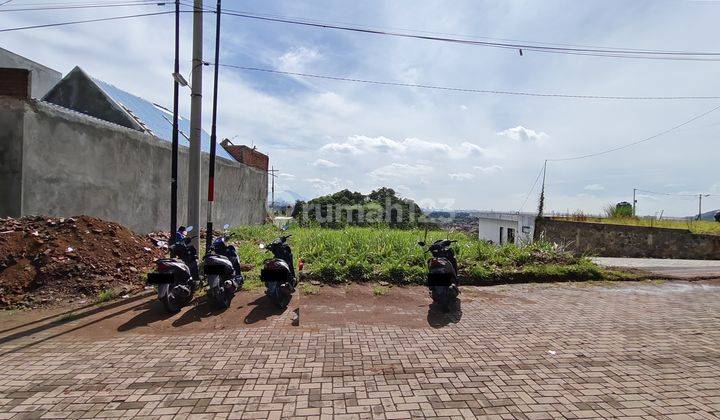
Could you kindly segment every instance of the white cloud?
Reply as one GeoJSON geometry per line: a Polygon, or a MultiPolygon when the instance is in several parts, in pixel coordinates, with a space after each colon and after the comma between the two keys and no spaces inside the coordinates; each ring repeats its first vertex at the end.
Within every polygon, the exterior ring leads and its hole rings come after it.
{"type": "Polygon", "coordinates": [[[500,172],[504,169],[499,165],[492,165],[490,166],[485,167],[479,166],[475,166],[473,169],[484,174],[488,174],[500,172]]]}
{"type": "Polygon", "coordinates": [[[297,47],[286,52],[278,58],[278,68],[283,71],[294,72],[301,72],[306,69],[307,65],[322,57],[316,48],[297,47]]]}
{"type": "Polygon", "coordinates": [[[330,143],[321,147],[319,151],[335,153],[354,154],[360,153],[360,149],[352,145],[345,143],[330,143]]]}
{"type": "Polygon", "coordinates": [[[331,161],[323,159],[316,159],[315,161],[311,163],[311,165],[316,167],[331,168],[335,168],[341,166],[331,161]]]}
{"type": "Polygon", "coordinates": [[[535,142],[549,138],[549,135],[545,133],[526,128],[522,126],[518,126],[516,127],[507,129],[497,133],[498,136],[505,137],[512,140],[516,141],[529,142],[535,142]]]}
{"type": "Polygon", "coordinates": [[[355,184],[350,180],[343,179],[335,177],[331,179],[319,178],[312,178],[304,180],[308,183],[311,184],[315,191],[322,194],[333,193],[346,188],[352,188],[355,184]]]}
{"type": "Polygon", "coordinates": [[[434,169],[428,165],[416,164],[392,163],[392,164],[380,167],[372,171],[370,175],[375,178],[384,179],[399,179],[397,178],[406,179],[419,177],[430,174],[434,169]]]}
{"type": "Polygon", "coordinates": [[[296,178],[295,175],[294,175],[290,173],[279,173],[278,176],[282,178],[284,178],[288,180],[291,180],[296,178]]]}
{"type": "Polygon", "coordinates": [[[471,173],[451,173],[447,175],[454,180],[461,181],[473,179],[475,175],[471,173]]]}
{"type": "Polygon", "coordinates": [[[591,191],[600,191],[605,190],[605,187],[599,184],[589,184],[584,187],[584,190],[591,191]]]}
{"type": "Polygon", "coordinates": [[[460,146],[460,154],[464,156],[465,155],[480,156],[486,154],[486,149],[483,148],[473,143],[467,142],[462,142],[460,146]]]}

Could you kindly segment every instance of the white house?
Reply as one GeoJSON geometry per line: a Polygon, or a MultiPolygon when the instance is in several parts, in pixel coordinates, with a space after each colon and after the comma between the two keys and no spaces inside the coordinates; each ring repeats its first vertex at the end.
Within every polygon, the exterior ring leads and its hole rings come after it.
{"type": "Polygon", "coordinates": [[[478,230],[479,234],[479,239],[489,241],[495,244],[499,244],[512,243],[516,244],[532,242],[534,232],[536,215],[532,213],[508,212],[483,212],[478,214],[479,222],[478,230]]]}

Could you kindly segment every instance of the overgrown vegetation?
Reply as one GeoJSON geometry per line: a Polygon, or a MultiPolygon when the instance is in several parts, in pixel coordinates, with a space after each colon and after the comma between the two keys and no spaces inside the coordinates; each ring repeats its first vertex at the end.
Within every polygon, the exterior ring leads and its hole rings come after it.
{"type": "Polygon", "coordinates": [[[95,302],[98,304],[106,302],[113,300],[118,297],[118,293],[114,290],[108,289],[100,292],[95,302]]]}
{"type": "MultiPolygon", "coordinates": [[[[349,227],[342,229],[328,229],[316,227],[302,227],[294,225],[285,233],[293,235],[289,241],[296,259],[301,257],[305,264],[304,273],[306,278],[332,284],[348,282],[384,281],[394,284],[425,284],[427,255],[416,243],[424,238],[425,232],[419,229],[405,230],[382,228],[349,227]]],[[[539,242],[520,247],[512,245],[494,246],[460,233],[451,233],[443,231],[428,231],[426,242],[447,238],[459,241],[454,246],[457,256],[460,273],[468,282],[477,283],[527,281],[577,280],[600,279],[612,275],[585,258],[577,258],[547,243],[539,242]]],[[[271,225],[241,227],[233,230],[231,241],[235,243],[242,262],[254,265],[254,269],[247,273],[246,285],[258,280],[263,260],[272,256],[257,246],[261,243],[267,243],[281,234],[280,230],[271,225]]]]}
{"type": "Polygon", "coordinates": [[[389,226],[399,228],[409,228],[416,227],[422,223],[424,219],[422,212],[418,205],[411,200],[400,198],[392,188],[381,188],[366,195],[345,189],[336,193],[316,198],[306,202],[300,201],[296,202],[292,216],[303,226],[317,226],[333,228],[340,228],[348,226],[389,226]]]}

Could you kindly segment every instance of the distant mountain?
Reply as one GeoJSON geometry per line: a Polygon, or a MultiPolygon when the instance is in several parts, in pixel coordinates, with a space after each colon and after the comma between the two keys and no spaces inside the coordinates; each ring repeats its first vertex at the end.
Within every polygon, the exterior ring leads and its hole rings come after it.
{"type": "MultiPolygon", "coordinates": [[[[709,211],[701,214],[701,220],[705,220],[714,221],[714,216],[720,209],[716,209],[716,210],[709,211]]],[[[698,216],[696,215],[694,216],[691,217],[694,218],[698,216]]]]}

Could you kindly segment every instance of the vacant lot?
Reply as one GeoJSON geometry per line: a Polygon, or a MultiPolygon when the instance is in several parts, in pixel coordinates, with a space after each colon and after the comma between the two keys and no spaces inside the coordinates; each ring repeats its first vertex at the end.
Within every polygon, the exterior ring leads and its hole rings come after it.
{"type": "MultiPolygon", "coordinates": [[[[439,231],[429,231],[426,238],[423,230],[402,230],[383,228],[367,228],[353,227],[337,230],[321,228],[307,228],[293,227],[285,233],[293,235],[289,240],[296,258],[301,258],[305,263],[305,274],[311,278],[327,283],[338,283],[347,281],[362,282],[372,280],[382,280],[396,284],[424,284],[426,276],[426,264],[429,254],[424,254],[417,242],[423,240],[430,243],[438,239],[459,240],[454,246],[458,261],[460,273],[467,282],[478,284],[493,282],[574,280],[616,278],[621,275],[603,270],[587,259],[575,257],[555,248],[552,244],[540,242],[521,247],[511,245],[493,246],[463,233],[439,231]]],[[[260,265],[270,255],[257,247],[260,242],[266,243],[283,232],[271,225],[250,227],[243,227],[233,230],[232,241],[236,243],[242,262],[255,264],[255,270],[249,274],[251,284],[257,281],[260,265]]]]}

